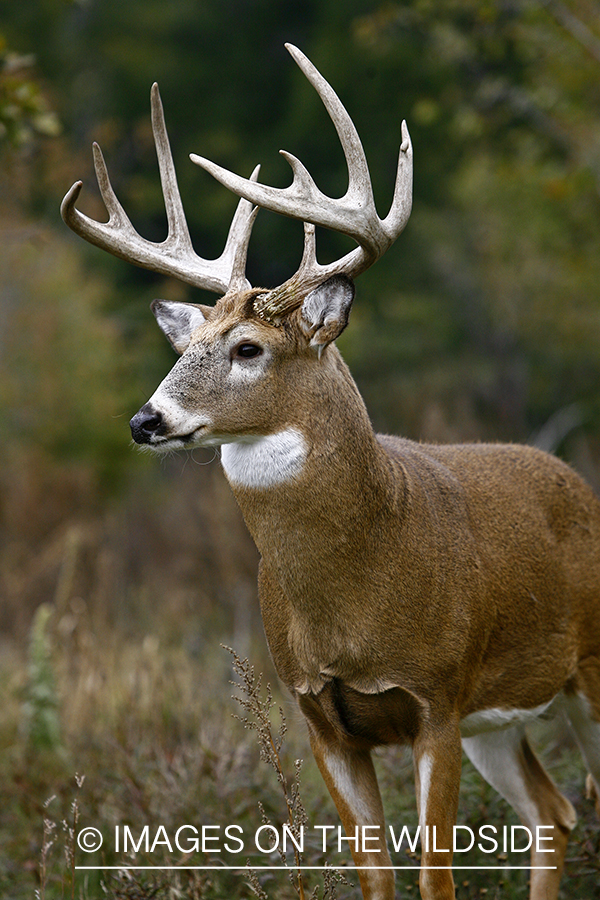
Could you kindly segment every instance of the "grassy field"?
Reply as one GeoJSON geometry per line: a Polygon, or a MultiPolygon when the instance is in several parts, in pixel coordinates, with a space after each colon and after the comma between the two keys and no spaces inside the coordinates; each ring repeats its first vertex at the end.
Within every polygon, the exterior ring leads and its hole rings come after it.
{"type": "MultiPolygon", "coordinates": [[[[307,825],[303,865],[349,864],[348,850],[340,854],[333,836],[324,855],[314,825],[338,825],[337,816],[309,754],[305,729],[289,698],[281,697],[259,632],[253,637],[247,652],[256,662],[256,674],[238,660],[234,676],[232,655],[219,645],[219,635],[198,633],[190,640],[190,623],[183,623],[178,636],[171,628],[141,636],[94,626],[83,602],[59,616],[54,605],[39,608],[26,647],[5,643],[0,654],[2,683],[0,821],[0,895],[12,900],[70,898],[193,898],[292,897],[359,898],[358,881],[353,872],[340,884],[331,872],[303,871],[301,886],[293,869],[298,860],[288,848],[286,860],[291,872],[261,871],[258,866],[282,864],[278,852],[268,853],[275,832],[263,828],[260,852],[252,842],[260,826],[307,825]],[[101,852],[84,854],[75,841],[78,833],[89,826],[97,828],[105,839],[101,852]],[[182,825],[205,826],[205,851],[195,852],[191,828],[181,833],[181,850],[174,845],[174,835],[182,825]],[[243,866],[256,866],[256,875],[223,869],[191,870],[182,866],[243,866]],[[132,871],[128,866],[178,866],[178,870],[132,871]],[[122,866],[122,870],[82,871],[75,866],[122,866]],[[225,841],[225,827],[235,824],[231,841],[225,841]],[[241,835],[245,844],[243,853],[232,839],[241,835]],[[274,698],[270,702],[266,683],[271,681],[274,698]],[[124,853],[125,825],[130,841],[124,853]],[[231,699],[234,692],[247,708],[231,699]]],[[[582,797],[585,773],[567,732],[542,726],[533,738],[552,774],[576,807],[580,821],[572,837],[561,898],[597,897],[600,873],[598,824],[590,802],[582,797]]],[[[399,748],[378,752],[377,763],[389,824],[417,827],[410,753],[399,748]]],[[[458,822],[475,830],[482,824],[513,825],[517,820],[465,761],[458,822]]],[[[526,898],[527,871],[456,871],[458,898],[526,898]]],[[[403,896],[418,896],[416,871],[397,873],[398,893],[403,896]]],[[[490,855],[468,853],[464,864],[490,865],[490,855]]],[[[399,865],[417,865],[418,857],[401,852],[393,860],[399,865]]],[[[499,853],[492,858],[495,866],[522,861],[499,853]]]]}

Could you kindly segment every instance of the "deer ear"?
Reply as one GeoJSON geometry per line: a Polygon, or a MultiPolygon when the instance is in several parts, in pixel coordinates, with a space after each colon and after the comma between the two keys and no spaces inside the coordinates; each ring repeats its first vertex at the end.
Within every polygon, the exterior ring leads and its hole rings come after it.
{"type": "Polygon", "coordinates": [[[189,345],[193,331],[207,320],[210,309],[193,304],[173,301],[155,300],[150,305],[160,327],[177,353],[183,354],[189,345]]]}
{"type": "Polygon", "coordinates": [[[310,342],[310,346],[316,348],[320,356],[324,348],[337,338],[341,334],[348,322],[350,308],[354,298],[355,290],[352,280],[346,276],[338,275],[330,278],[306,296],[301,309],[300,327],[310,342]]]}

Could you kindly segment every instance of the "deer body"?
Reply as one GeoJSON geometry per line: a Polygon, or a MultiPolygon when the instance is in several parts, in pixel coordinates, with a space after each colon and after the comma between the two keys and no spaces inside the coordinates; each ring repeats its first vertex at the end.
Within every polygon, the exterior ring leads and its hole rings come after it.
{"type": "MultiPolygon", "coordinates": [[[[285,424],[304,437],[305,459],[286,480],[268,486],[228,478],[261,555],[265,594],[261,600],[265,621],[274,623],[273,631],[285,632],[284,649],[274,657],[284,682],[297,693],[317,692],[333,677],[356,690],[371,694],[399,686],[430,705],[446,689],[453,698],[461,718],[479,710],[498,707],[528,709],[548,702],[575,676],[582,642],[592,639],[583,656],[599,650],[600,633],[590,635],[590,624],[598,614],[600,567],[600,504],[590,488],[561,461],[529,447],[505,445],[428,446],[373,433],[364,405],[336,349],[331,347],[324,361],[315,363],[318,379],[313,388],[304,371],[302,417],[285,424]]],[[[273,459],[264,458],[268,473],[273,459]]]]}
{"type": "Polygon", "coordinates": [[[205,160],[194,159],[242,196],[223,256],[207,264],[193,253],[180,204],[158,94],[153,92],[153,118],[170,228],[164,251],[135,234],[113,194],[101,156],[96,150],[99,183],[111,217],[106,225],[91,222],[73,207],[81,185],[74,185],[62,204],[65,221],[90,240],[116,252],[113,230],[121,234],[133,261],[224,293],[214,307],[159,301],[152,305],[159,324],[181,357],[148,402],[130,422],[135,441],[158,451],[197,446],[222,446],[222,465],[260,553],[259,594],[266,636],[279,675],[295,697],[307,721],[313,753],[349,836],[362,824],[379,830],[366,849],[352,849],[365,900],[393,900],[394,879],[385,839],[385,819],[370,752],[377,745],[395,743],[412,745],[418,808],[422,830],[436,828],[436,840],[421,845],[420,889],[424,900],[453,899],[452,850],[463,748],[483,776],[510,802],[525,826],[547,828],[545,845],[533,844],[530,900],[555,900],[575,811],[550,780],[530,748],[524,729],[527,720],[558,707],[568,715],[590,772],[589,785],[596,799],[600,793],[600,501],[567,465],[535,449],[513,445],[432,446],[375,434],[359,391],[333,342],[346,326],[355,291],[350,279],[372,263],[403,227],[410,204],[410,142],[404,130],[394,202],[386,220],[379,220],[364,180],[368,174],[359,140],[338,98],[306,58],[291,51],[324,100],[343,143],[351,175],[348,194],[333,202],[320,193],[301,163],[287,155],[295,172],[292,187],[283,191],[235,177],[205,160]],[[254,203],[305,219],[305,252],[298,274],[274,291],[249,287],[242,269],[255,211],[254,203]],[[334,265],[319,266],[315,256],[314,223],[340,229],[355,237],[360,246],[334,265]]]}
{"type": "MultiPolygon", "coordinates": [[[[536,449],[514,445],[426,445],[374,433],[363,400],[333,342],[314,352],[304,332],[301,310],[289,317],[284,328],[266,324],[248,311],[248,297],[242,293],[201,311],[174,336],[172,304],[156,304],[158,322],[185,353],[132,423],[135,438],[168,448],[191,433],[195,444],[221,444],[223,467],[260,553],[259,594],[265,631],[278,674],[296,697],[308,723],[314,754],[350,835],[357,824],[378,825],[384,835],[383,811],[369,752],[377,745],[408,743],[414,748],[422,826],[436,826],[437,847],[450,849],[458,797],[461,745],[493,784],[507,753],[514,771],[499,786],[529,827],[551,827],[558,870],[534,872],[532,898],[552,897],[575,813],[542,771],[522,731],[526,720],[556,705],[582,712],[582,702],[598,705],[600,653],[600,503],[589,487],[564,463],[536,449]],[[260,355],[235,360],[235,347],[261,347],[260,355]]],[[[378,866],[378,870],[359,872],[365,897],[393,897],[390,861],[383,839],[374,854],[354,853],[356,865],[378,866]]],[[[453,897],[450,872],[422,869],[423,897],[453,897]]],[[[594,724],[584,743],[592,771],[600,776],[599,726],[594,724]]],[[[423,852],[423,866],[448,866],[448,852],[423,852]]],[[[330,294],[349,291],[347,282],[328,285],[323,302],[336,309],[330,294]]],[[[547,865],[547,857],[537,853],[533,865],[547,865]]]]}

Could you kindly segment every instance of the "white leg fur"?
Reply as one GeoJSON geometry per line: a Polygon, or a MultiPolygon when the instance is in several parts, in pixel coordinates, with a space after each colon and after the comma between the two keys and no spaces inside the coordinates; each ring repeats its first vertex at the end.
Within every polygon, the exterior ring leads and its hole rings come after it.
{"type": "Polygon", "coordinates": [[[419,789],[419,821],[424,832],[427,822],[427,805],[431,782],[432,762],[430,757],[427,753],[423,753],[418,761],[419,789]]]}
{"type": "Polygon", "coordinates": [[[325,752],[323,756],[323,763],[326,767],[336,789],[349,808],[352,814],[360,824],[371,824],[373,817],[373,810],[372,805],[365,801],[361,795],[356,789],[355,776],[348,758],[340,753],[325,752]]]}
{"type": "Polygon", "coordinates": [[[484,778],[513,808],[523,823],[529,827],[539,821],[538,809],[534,800],[529,796],[522,766],[519,761],[519,752],[525,729],[521,725],[507,729],[485,732],[462,740],[463,750],[471,762],[484,778]]]}

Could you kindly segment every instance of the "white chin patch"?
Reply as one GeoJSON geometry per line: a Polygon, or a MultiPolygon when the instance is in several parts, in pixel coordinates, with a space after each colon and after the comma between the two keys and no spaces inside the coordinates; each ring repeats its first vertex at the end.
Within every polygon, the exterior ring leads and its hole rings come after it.
{"type": "Polygon", "coordinates": [[[288,429],[272,435],[252,437],[247,436],[234,443],[226,443],[222,445],[221,460],[226,476],[232,485],[251,488],[264,489],[292,481],[301,473],[307,454],[307,446],[303,434],[295,429],[288,429]]]}

